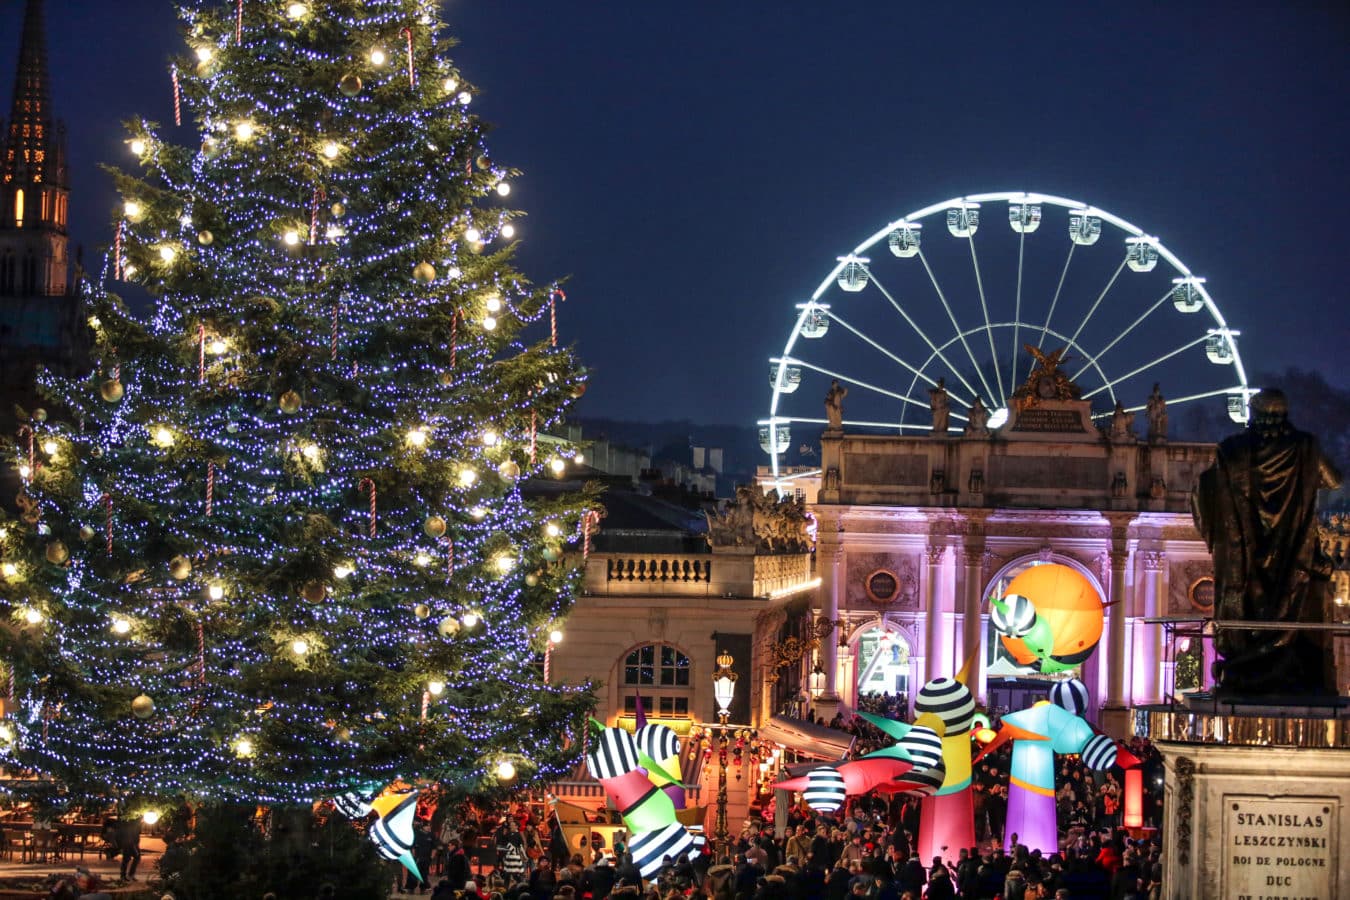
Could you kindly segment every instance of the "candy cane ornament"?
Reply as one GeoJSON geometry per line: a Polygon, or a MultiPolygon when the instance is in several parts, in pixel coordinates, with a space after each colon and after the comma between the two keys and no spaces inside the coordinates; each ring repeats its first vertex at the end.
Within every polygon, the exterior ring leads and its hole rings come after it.
{"type": "Polygon", "coordinates": [[[554,287],[549,293],[550,326],[551,332],[551,347],[557,347],[557,324],[556,305],[557,301],[566,301],[566,294],[559,288],[554,287]]]}
{"type": "Polygon", "coordinates": [[[243,10],[244,0],[238,0],[237,7],[236,30],[236,44],[242,44],[243,10]]]}
{"type": "Polygon", "coordinates": [[[110,493],[104,493],[101,498],[105,507],[105,541],[107,554],[111,556],[113,552],[113,501],[110,493]]]}
{"type": "Polygon", "coordinates": [[[206,333],[204,324],[199,323],[198,328],[199,356],[199,384],[203,384],[205,380],[205,361],[206,339],[206,333]]]}
{"type": "Polygon", "coordinates": [[[116,228],[113,252],[113,276],[114,280],[124,280],[123,245],[123,236],[124,222],[118,221],[116,228]]]}
{"type": "Polygon", "coordinates": [[[214,462],[208,462],[206,481],[205,506],[205,516],[212,516],[213,500],[213,493],[215,477],[215,466],[214,462]]]}
{"type": "Polygon", "coordinates": [[[369,489],[369,533],[371,538],[376,537],[377,529],[377,493],[375,484],[372,479],[368,477],[364,477],[358,483],[358,490],[369,489]]]}
{"type": "Polygon", "coordinates": [[[410,27],[405,27],[402,31],[406,38],[408,73],[410,82],[410,87],[415,87],[416,79],[414,65],[414,44],[413,33],[410,27]]]}
{"type": "Polygon", "coordinates": [[[182,123],[181,112],[181,93],[179,75],[176,65],[171,68],[171,78],[173,90],[174,106],[174,113],[175,125],[181,127],[182,123]]]}

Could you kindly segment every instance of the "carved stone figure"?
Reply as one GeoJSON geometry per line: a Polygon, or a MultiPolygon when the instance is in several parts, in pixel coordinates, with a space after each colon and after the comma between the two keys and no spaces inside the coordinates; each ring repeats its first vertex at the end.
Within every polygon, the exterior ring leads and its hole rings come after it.
{"type": "Polygon", "coordinates": [[[1118,471],[1113,478],[1111,485],[1111,496],[1114,498],[1123,498],[1126,494],[1128,487],[1128,483],[1127,478],[1124,472],[1118,471]]]}
{"type": "Polygon", "coordinates": [[[822,490],[827,491],[838,491],[841,486],[841,476],[838,467],[832,466],[825,471],[823,479],[822,490]]]}
{"type": "Polygon", "coordinates": [[[840,385],[838,380],[834,379],[824,401],[825,405],[829,431],[842,431],[842,402],[848,393],[848,389],[840,385]]]}
{"type": "Polygon", "coordinates": [[[930,402],[930,408],[932,412],[932,434],[941,437],[945,437],[949,427],[949,397],[945,387],[945,378],[939,378],[936,386],[929,390],[930,402]]]}
{"type": "Polygon", "coordinates": [[[808,552],[810,548],[809,523],[804,507],[791,497],[777,498],[771,493],[762,493],[749,485],[737,488],[735,501],[721,514],[707,513],[708,528],[707,539],[711,547],[748,547],[764,553],[795,553],[808,552]]]}
{"type": "Polygon", "coordinates": [[[989,434],[988,422],[990,415],[978,394],[968,411],[968,420],[963,433],[966,438],[987,438],[989,434]]]}
{"type": "Polygon", "coordinates": [[[1068,361],[1065,347],[1047,354],[1029,344],[1024,344],[1024,349],[1036,360],[1026,381],[1014,391],[1011,401],[1014,408],[1024,410],[1036,407],[1042,401],[1068,401],[1081,399],[1082,390],[1060,367],[1068,361]]]}
{"type": "Polygon", "coordinates": [[[1125,442],[1134,441],[1136,438],[1133,432],[1133,426],[1135,414],[1126,410],[1121,403],[1117,401],[1112,417],[1109,435],[1111,440],[1115,442],[1125,442]]]}
{"type": "MultiPolygon", "coordinates": [[[[1340,486],[1341,475],[1322,452],[1315,436],[1295,429],[1288,421],[1286,397],[1278,390],[1262,390],[1251,399],[1248,429],[1220,442],[1215,465],[1201,474],[1191,500],[1196,525],[1214,556],[1216,620],[1297,624],[1322,622],[1332,565],[1319,544],[1316,508],[1317,490],[1340,486]]],[[[1329,640],[1316,631],[1220,629],[1216,634],[1216,648],[1223,658],[1214,665],[1218,692],[1225,695],[1302,694],[1335,691],[1329,640]]]]}
{"type": "Polygon", "coordinates": [[[1149,443],[1162,443],[1166,441],[1168,418],[1166,408],[1166,401],[1160,391],[1160,383],[1155,383],[1146,405],[1146,412],[1148,423],[1148,430],[1147,435],[1149,443]]]}

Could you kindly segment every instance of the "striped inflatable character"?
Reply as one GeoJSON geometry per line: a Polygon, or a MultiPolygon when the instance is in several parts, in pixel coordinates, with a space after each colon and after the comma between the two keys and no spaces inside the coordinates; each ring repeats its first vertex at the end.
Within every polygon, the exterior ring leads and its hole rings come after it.
{"type": "Polygon", "coordinates": [[[634,863],[644,878],[650,878],[659,871],[665,856],[675,858],[692,851],[695,845],[693,837],[677,819],[673,802],[640,766],[640,752],[635,736],[620,728],[607,728],[593,718],[590,725],[596,733],[585,759],[588,773],[599,781],[621,815],[630,834],[629,847],[634,863]]]}
{"type": "Polygon", "coordinates": [[[680,749],[678,737],[672,729],[662,724],[646,724],[636,730],[634,737],[643,765],[652,781],[663,788],[671,797],[676,809],[684,809],[686,800],[683,785],[683,775],[680,764],[680,749]]]}
{"type": "Polygon", "coordinates": [[[808,772],[803,798],[809,807],[817,813],[833,813],[843,806],[846,795],[846,787],[843,775],[833,766],[820,766],[808,772]]]}
{"type": "Polygon", "coordinates": [[[419,792],[415,790],[401,792],[392,792],[381,795],[372,801],[371,808],[380,816],[369,828],[370,838],[383,858],[398,861],[420,881],[425,881],[410,853],[413,843],[413,825],[419,792]]]}

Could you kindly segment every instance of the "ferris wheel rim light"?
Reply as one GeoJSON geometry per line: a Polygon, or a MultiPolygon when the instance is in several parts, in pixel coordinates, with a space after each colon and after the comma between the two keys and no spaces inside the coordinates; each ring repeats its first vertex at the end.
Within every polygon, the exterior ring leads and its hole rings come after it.
{"type": "MultiPolygon", "coordinates": [[[[1206,286],[1206,278],[1194,274],[1158,236],[1147,233],[1130,221],[1084,201],[1032,191],[996,191],[961,195],[929,205],[892,220],[835,261],[805,303],[793,304],[800,312],[784,346],[782,355],[770,360],[778,367],[773,380],[770,407],[771,422],[793,419],[780,414],[779,399],[796,391],[796,383],[789,387],[785,377],[788,363],[822,372],[820,368],[793,357],[793,350],[812,314],[831,308],[822,299],[830,290],[843,289],[850,296],[868,296],[860,292],[872,287],[886,290],[869,269],[868,252],[880,242],[894,240],[897,232],[909,231],[915,238],[909,253],[901,257],[892,244],[886,258],[918,256],[926,268],[928,264],[916,238],[925,224],[918,220],[963,210],[978,214],[981,204],[1008,202],[1012,229],[1024,239],[1041,225],[1041,210],[1025,208],[1044,205],[1065,210],[1070,219],[1070,238],[1073,245],[1091,246],[1104,223],[1126,234],[1124,241],[1130,252],[1148,256],[1129,265],[1134,272],[1150,272],[1158,260],[1166,263],[1175,273],[1172,284],[1187,289],[1184,297],[1173,298],[1177,309],[1184,314],[1206,312],[1217,327],[1209,331],[1222,334],[1228,357],[1220,363],[1212,354],[1209,361],[1232,366],[1239,388],[1206,394],[1228,393],[1230,404],[1237,395],[1250,396],[1245,367],[1234,339],[1241,332],[1231,329],[1206,286]],[[859,284],[844,286],[845,270],[851,265],[861,269],[865,279],[859,284]],[[1091,240],[1080,240],[1073,229],[1090,228],[1091,240]],[[1018,206],[1022,206],[1021,217],[1031,219],[1023,229],[1017,226],[1018,206]]],[[[995,328],[1029,326],[1029,333],[1067,339],[1049,328],[1049,318],[1045,327],[1029,322],[996,323],[987,321],[969,329],[956,325],[956,336],[940,346],[945,351],[958,341],[983,330],[992,336],[995,328]]],[[[979,223],[974,214],[968,223],[963,218],[954,229],[950,218],[946,219],[947,230],[959,241],[973,241],[979,223]]],[[[1077,347],[1105,382],[1099,392],[1128,379],[1121,377],[1112,382],[1096,359],[1115,346],[1113,342],[1094,356],[1082,347],[1077,347]]],[[[770,453],[775,484],[779,476],[779,455],[770,453]]],[[[991,411],[991,427],[999,427],[993,415],[1006,412],[1006,405],[1001,403],[991,411]]],[[[1166,355],[1150,362],[1145,368],[1160,364],[1170,357],[1166,355]]],[[[848,327],[835,314],[826,317],[848,327]]],[[[932,365],[934,356],[929,356],[922,370],[932,365]]],[[[824,329],[807,338],[824,337],[824,329]]]]}

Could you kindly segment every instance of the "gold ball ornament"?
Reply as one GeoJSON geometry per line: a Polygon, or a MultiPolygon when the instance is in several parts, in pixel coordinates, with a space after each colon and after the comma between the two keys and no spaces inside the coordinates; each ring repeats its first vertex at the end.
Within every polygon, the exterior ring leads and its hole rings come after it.
{"type": "Polygon", "coordinates": [[[413,269],[413,278],[420,283],[428,284],[434,281],[436,277],[436,269],[429,263],[424,261],[416,264],[413,269]]]}
{"type": "Polygon", "coordinates": [[[81,540],[86,542],[93,540],[97,532],[91,525],[85,525],[80,528],[79,535],[81,540]]]}
{"type": "Polygon", "coordinates": [[[288,390],[281,395],[278,400],[278,406],[281,411],[288,415],[292,415],[298,412],[301,408],[303,404],[302,399],[298,393],[294,391],[288,390]]]}
{"type": "Polygon", "coordinates": [[[32,417],[35,422],[42,423],[46,421],[48,416],[47,411],[43,408],[40,407],[35,409],[32,414],[32,417]]]}
{"type": "Polygon", "coordinates": [[[476,165],[479,170],[486,171],[491,168],[491,161],[487,155],[479,155],[476,160],[476,165]]]}
{"type": "Polygon", "coordinates": [[[116,403],[120,402],[124,395],[124,388],[119,379],[106,379],[100,386],[100,395],[103,400],[108,403],[116,403]]]}
{"type": "Polygon", "coordinates": [[[451,616],[447,616],[440,621],[437,629],[440,635],[447,638],[452,637],[459,632],[462,626],[458,618],[451,616]]]}
{"type": "Polygon", "coordinates": [[[186,579],[192,573],[192,565],[189,559],[182,555],[177,555],[170,560],[169,565],[169,571],[172,578],[180,581],[186,579]]]}
{"type": "Polygon", "coordinates": [[[362,79],[354,73],[348,73],[341,78],[338,84],[338,88],[343,95],[350,98],[359,95],[363,87],[362,79]]]}
{"type": "Polygon", "coordinates": [[[335,739],[340,743],[346,743],[350,742],[352,738],[352,734],[349,728],[344,726],[337,729],[334,734],[335,739]]]}
{"type": "Polygon", "coordinates": [[[213,234],[208,230],[203,230],[198,233],[197,238],[198,243],[202,246],[210,246],[214,240],[213,234]]]}
{"type": "Polygon", "coordinates": [[[327,595],[327,588],[326,584],[318,580],[314,580],[306,583],[301,587],[300,592],[301,596],[308,602],[315,604],[323,602],[327,595]]]}
{"type": "Polygon", "coordinates": [[[131,707],[133,713],[137,718],[146,719],[150,717],[155,711],[155,704],[152,698],[144,694],[142,694],[133,699],[131,707]]]}
{"type": "Polygon", "coordinates": [[[498,473],[504,478],[512,480],[519,478],[521,471],[519,465],[512,460],[508,459],[499,464],[498,469],[498,473]]]}
{"type": "Polygon", "coordinates": [[[433,515],[426,518],[423,528],[426,535],[434,539],[442,537],[446,532],[447,528],[447,524],[445,519],[437,515],[433,515]]]}
{"type": "Polygon", "coordinates": [[[537,587],[541,580],[537,574],[532,572],[526,575],[523,582],[529,587],[537,587]]]}
{"type": "Polygon", "coordinates": [[[347,210],[345,204],[339,201],[340,202],[334,202],[330,208],[330,211],[333,217],[340,218],[346,215],[347,210]]]}
{"type": "Polygon", "coordinates": [[[48,562],[54,565],[61,565],[68,561],[69,557],[69,551],[66,545],[61,541],[57,540],[48,544],[45,551],[45,555],[48,562]]]}
{"type": "Polygon", "coordinates": [[[421,620],[424,620],[430,617],[431,610],[428,604],[421,603],[414,606],[414,613],[416,617],[421,620]]]}
{"type": "Polygon", "coordinates": [[[101,459],[104,454],[102,447],[98,446],[94,446],[90,451],[91,456],[96,459],[101,459]]]}
{"type": "Polygon", "coordinates": [[[572,386],[570,394],[573,399],[579,399],[586,393],[587,387],[586,382],[577,382],[572,386]]]}
{"type": "Polygon", "coordinates": [[[447,371],[439,374],[439,381],[442,386],[450,386],[453,382],[453,374],[447,371]]]}

